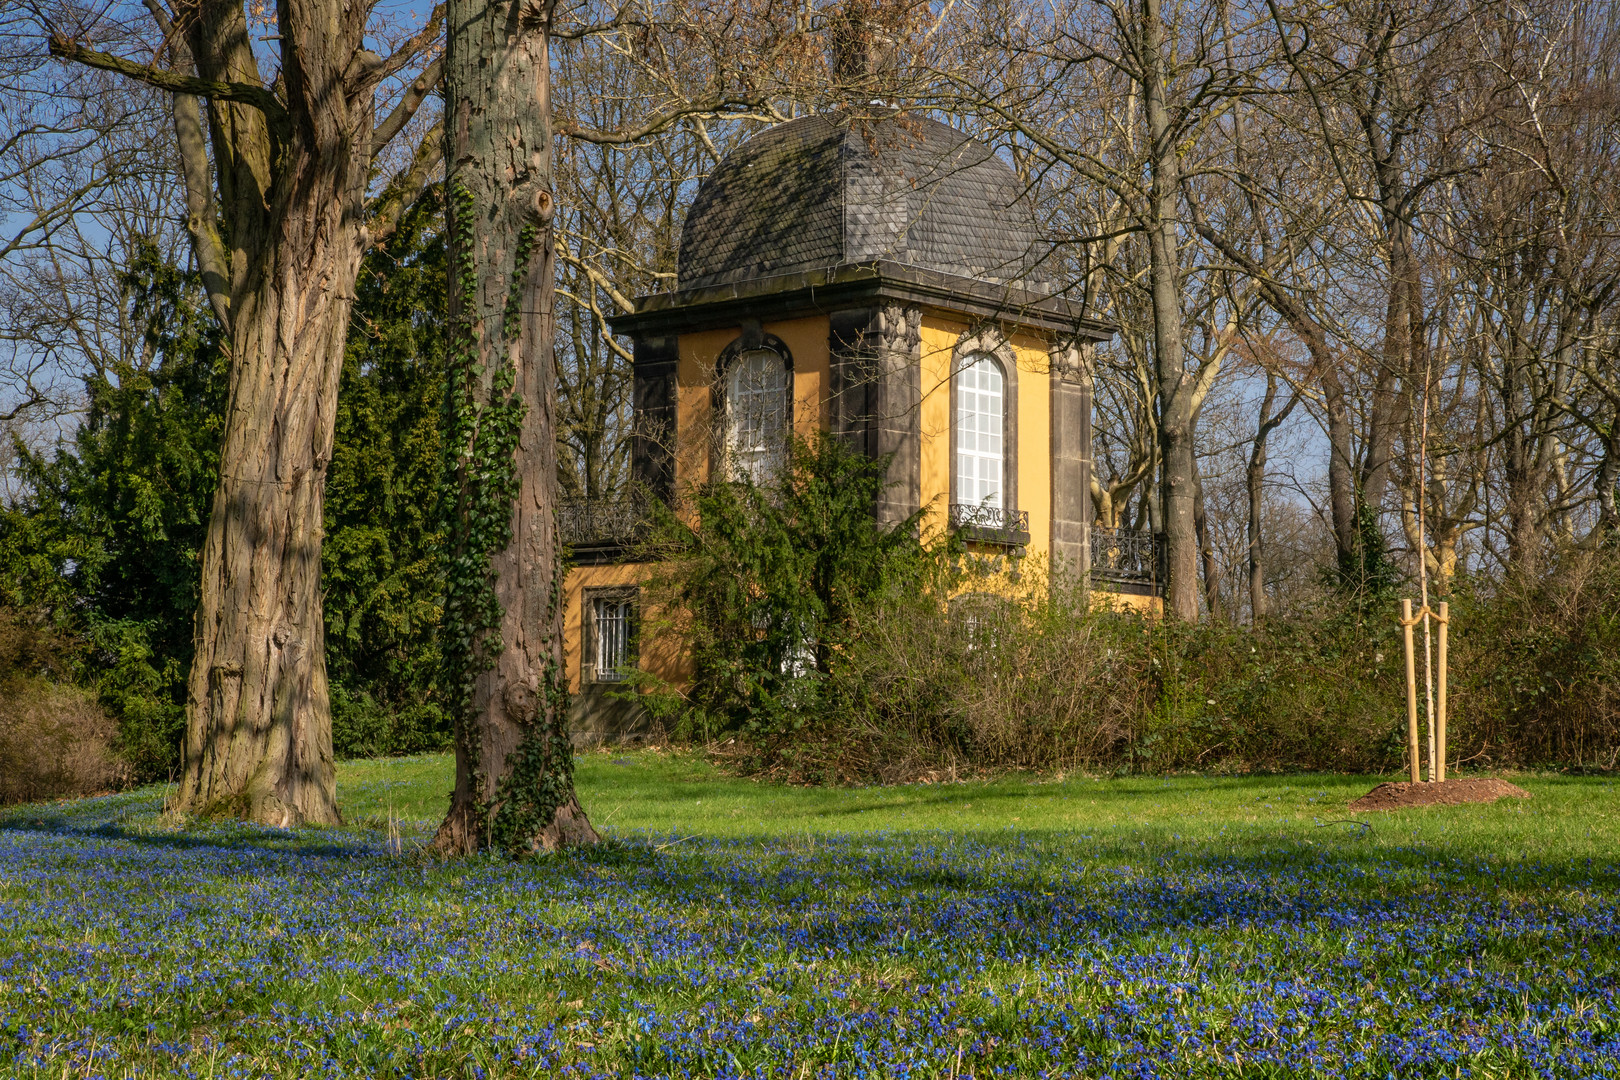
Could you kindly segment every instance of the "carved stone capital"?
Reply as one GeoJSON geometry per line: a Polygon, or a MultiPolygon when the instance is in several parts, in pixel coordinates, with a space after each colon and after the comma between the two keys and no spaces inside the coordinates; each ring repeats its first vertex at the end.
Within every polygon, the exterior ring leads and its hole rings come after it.
{"type": "Polygon", "coordinates": [[[920,347],[920,329],[922,314],[920,307],[903,305],[896,303],[886,303],[879,306],[876,310],[868,333],[876,350],[882,354],[903,356],[909,358],[918,354],[920,347]]]}
{"type": "Polygon", "coordinates": [[[1090,385],[1094,363],[1094,346],[1088,342],[1078,342],[1072,339],[1061,338],[1053,341],[1049,346],[1050,368],[1053,375],[1066,382],[1090,385]]]}

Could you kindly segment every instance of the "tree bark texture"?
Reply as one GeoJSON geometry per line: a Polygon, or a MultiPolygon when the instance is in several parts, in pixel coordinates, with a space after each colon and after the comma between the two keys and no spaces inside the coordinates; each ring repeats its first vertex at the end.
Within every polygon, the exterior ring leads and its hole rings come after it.
{"type": "Polygon", "coordinates": [[[1165,29],[1158,0],[1142,0],[1143,92],[1151,155],[1150,219],[1148,232],[1162,463],[1161,492],[1168,573],[1166,610],[1186,621],[1198,621],[1198,549],[1195,522],[1196,477],[1195,468],[1196,377],[1186,370],[1178,237],[1178,211],[1181,184],[1177,141],[1165,95],[1165,29]]]}
{"type": "Polygon", "coordinates": [[[1279,412],[1273,413],[1278,388],[1276,375],[1268,370],[1266,389],[1261,405],[1246,471],[1247,511],[1248,575],[1252,624],[1259,627],[1267,616],[1267,598],[1265,590],[1265,549],[1263,527],[1264,487],[1268,458],[1268,442],[1270,434],[1285,421],[1300,399],[1297,390],[1279,412]]]}
{"type": "Polygon", "coordinates": [[[1608,426],[1609,437],[1602,441],[1602,454],[1594,481],[1599,503],[1599,520],[1592,533],[1592,538],[1600,542],[1607,542],[1620,535],[1620,498],[1616,497],[1620,489],[1620,405],[1612,409],[1612,418],[1608,426]]]}
{"type": "Polygon", "coordinates": [[[1402,429],[1413,401],[1408,400],[1414,393],[1421,402],[1422,375],[1418,358],[1423,348],[1422,313],[1420,272],[1407,224],[1392,210],[1385,216],[1390,252],[1390,275],[1386,297],[1386,318],[1382,358],[1373,380],[1371,406],[1367,415],[1362,466],[1359,478],[1359,496],[1376,514],[1383,515],[1386,494],[1389,488],[1397,433],[1402,429]]]}
{"type": "MultiPolygon", "coordinates": [[[[185,812],[230,814],[277,826],[338,822],[319,579],[326,470],[331,456],[339,378],[358,265],[364,249],[363,216],[379,60],[363,48],[366,7],[323,0],[284,0],[280,9],[285,114],[216,99],[208,105],[221,219],[231,248],[225,261],[210,206],[187,169],[189,224],[202,266],[212,274],[228,264],[228,325],[232,364],[219,481],[204,547],[194,660],[189,680],[185,763],[176,806],[185,812]]],[[[256,84],[259,76],[241,3],[204,3],[186,30],[191,57],[201,79],[256,84]]]]}
{"type": "Polygon", "coordinates": [[[444,632],[446,690],[455,713],[456,785],[434,845],[443,853],[466,854],[493,847],[515,854],[549,851],[598,839],[573,791],[563,647],[563,574],[557,529],[552,221],[553,204],[548,50],[549,8],[515,2],[452,0],[447,6],[447,166],[453,334],[446,483],[453,501],[444,632]]]}
{"type": "Polygon", "coordinates": [[[1195,532],[1201,563],[1206,611],[1212,620],[1220,620],[1223,615],[1220,599],[1220,568],[1209,534],[1201,472],[1197,471],[1196,458],[1194,464],[1194,516],[1195,532]]]}

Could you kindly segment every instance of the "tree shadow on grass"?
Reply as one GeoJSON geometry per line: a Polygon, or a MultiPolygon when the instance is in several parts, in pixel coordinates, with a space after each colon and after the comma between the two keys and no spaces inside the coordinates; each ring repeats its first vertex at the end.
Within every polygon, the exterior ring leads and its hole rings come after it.
{"type": "Polygon", "coordinates": [[[1520,903],[1571,888],[1609,897],[1620,894],[1620,863],[1579,857],[1516,859],[1487,856],[1472,846],[1457,849],[1437,841],[1395,846],[1377,841],[1376,825],[1291,822],[1275,831],[1251,826],[1240,835],[1185,841],[1176,837],[1173,826],[1137,826],[1095,837],[1062,830],[960,832],[945,830],[833,834],[767,839],[639,838],[565,856],[582,870],[646,871],[637,888],[687,901],[694,891],[764,906],[779,898],[788,904],[831,892],[889,898],[930,895],[934,900],[1005,905],[1025,917],[1071,905],[1065,891],[1097,904],[1113,897],[1117,902],[1168,905],[1193,922],[1221,924],[1233,914],[1218,897],[1241,895],[1250,918],[1270,909],[1297,918],[1308,910],[1376,913],[1388,905],[1417,899],[1520,903]]]}
{"type": "MultiPolygon", "coordinates": [[[[1526,895],[1572,887],[1620,892],[1620,868],[1616,862],[1575,857],[1515,859],[1482,849],[1479,829],[1455,840],[1433,836],[1393,845],[1387,840],[1404,822],[1367,815],[1348,822],[1324,805],[1321,821],[1286,820],[1233,824],[1227,834],[1197,833],[1196,822],[1081,823],[1073,828],[913,829],[734,838],[642,834],[531,863],[533,874],[635,871],[640,887],[678,897],[697,891],[764,902],[824,887],[850,892],[946,892],[956,898],[1035,903],[1058,882],[1091,873],[1090,883],[1125,869],[1145,880],[1274,882],[1280,892],[1336,890],[1349,903],[1369,902],[1439,889],[1491,895],[1504,888],[1526,895]]],[[[250,851],[345,860],[398,859],[379,830],[359,828],[286,830],[232,822],[197,823],[179,829],[160,821],[164,789],[149,788],[95,799],[21,806],[0,811],[0,831],[108,840],[154,848],[250,851]]],[[[911,789],[892,800],[804,813],[826,821],[904,807],[928,812],[961,805],[960,791],[911,789]]],[[[970,797],[987,803],[1028,798],[1021,790],[980,789],[970,797]]],[[[1314,778],[1298,777],[1294,786],[1313,786],[1314,778]]]]}
{"type": "Polygon", "coordinates": [[[0,811],[0,833],[30,833],[121,841],[139,845],[180,850],[215,848],[230,851],[262,851],[311,857],[347,859],[375,857],[385,853],[384,841],[357,831],[318,828],[284,829],[234,821],[203,821],[177,826],[161,820],[165,793],[163,788],[151,787],[112,796],[10,807],[0,811]]]}

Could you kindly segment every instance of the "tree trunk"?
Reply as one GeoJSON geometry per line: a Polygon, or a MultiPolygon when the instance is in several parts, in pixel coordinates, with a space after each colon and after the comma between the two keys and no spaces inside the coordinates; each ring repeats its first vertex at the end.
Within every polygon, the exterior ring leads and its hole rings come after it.
{"type": "MultiPolygon", "coordinates": [[[[185,763],[178,806],[186,812],[230,814],[277,826],[338,823],[320,588],[324,485],[332,448],[336,400],[351,299],[317,283],[353,279],[359,252],[348,229],[336,231],[347,243],[310,245],[264,276],[253,318],[239,319],[220,478],[202,557],[203,573],[195,632],[196,654],[190,675],[185,763]]],[[[282,244],[277,255],[295,255],[291,244],[282,244]]]]}
{"type": "Polygon", "coordinates": [[[1603,429],[1605,437],[1601,439],[1602,451],[1593,481],[1598,501],[1599,519],[1587,539],[1587,543],[1610,543],[1620,537],[1620,403],[1611,399],[1608,422],[1603,429]]]}
{"type": "Polygon", "coordinates": [[[1195,484],[1194,512],[1195,532],[1201,560],[1206,610],[1213,621],[1221,618],[1219,568],[1209,534],[1201,473],[1197,470],[1195,458],[1194,480],[1195,484]]]}
{"type": "Polygon", "coordinates": [[[574,794],[563,649],[563,570],[555,519],[556,477],[551,124],[549,94],[549,7],[485,0],[449,0],[446,68],[452,347],[446,482],[457,498],[451,510],[443,639],[445,692],[453,710],[457,772],[451,807],[434,843],[442,853],[463,854],[494,847],[515,855],[546,851],[598,839],[574,794]]]}
{"type": "Polygon", "coordinates": [[[1189,622],[1198,619],[1198,557],[1195,521],[1194,433],[1196,420],[1195,377],[1186,371],[1178,241],[1178,213],[1180,182],[1177,136],[1165,98],[1164,28],[1159,0],[1143,0],[1141,29],[1144,103],[1150,143],[1151,176],[1149,239],[1151,290],[1154,316],[1156,381],[1160,404],[1160,429],[1162,466],[1161,491],[1168,574],[1166,610],[1189,622]]]}
{"type": "Polygon", "coordinates": [[[338,822],[320,588],[324,485],[332,450],[340,374],[359,263],[373,236],[390,233],[409,192],[420,190],[437,154],[418,154],[394,187],[395,203],[367,221],[365,197],[375,150],[396,135],[438,80],[431,64],[381,128],[375,126],[375,90],[381,79],[431,49],[437,25],[410,36],[387,62],[365,47],[370,6],[339,0],[279,0],[273,11],[279,62],[274,86],[264,86],[247,14],[241,0],[193,0],[172,10],[160,0],[144,0],[165,44],[166,68],[101,52],[58,32],[50,37],[51,54],[147,83],[173,95],[173,116],[188,231],[203,286],[229,341],[232,370],[217,489],[204,546],[193,665],[189,678],[183,772],[174,805],[180,812],[233,815],[276,826],[338,822]],[[207,139],[198,115],[200,99],[207,101],[207,139]]]}
{"type": "MultiPolygon", "coordinates": [[[[1396,434],[1406,421],[1408,401],[1402,392],[1402,382],[1408,394],[1412,391],[1421,341],[1422,308],[1417,264],[1406,225],[1395,210],[1386,211],[1386,231],[1390,239],[1390,278],[1386,300],[1386,318],[1382,360],[1374,379],[1371,406],[1367,413],[1362,466],[1358,482],[1358,495],[1381,521],[1385,494],[1389,489],[1396,434]]],[[[1422,386],[1418,383],[1416,392],[1421,396],[1422,386]]]]}
{"type": "Polygon", "coordinates": [[[1257,441],[1255,452],[1251,457],[1246,475],[1248,503],[1247,534],[1248,558],[1247,573],[1252,625],[1258,626],[1266,620],[1267,602],[1264,585],[1264,546],[1262,522],[1263,501],[1263,488],[1266,460],[1266,453],[1263,441],[1257,441]]]}
{"type": "Polygon", "coordinates": [[[1550,478],[1546,439],[1541,424],[1536,423],[1539,404],[1531,370],[1534,360],[1525,356],[1520,344],[1525,335],[1509,332],[1507,354],[1501,359],[1498,380],[1503,407],[1504,428],[1500,442],[1509,540],[1508,571],[1527,580],[1538,573],[1546,520],[1546,490],[1550,478]]]}
{"type": "Polygon", "coordinates": [[[1275,426],[1271,415],[1276,396],[1277,382],[1275,375],[1268,371],[1266,390],[1260,409],[1256,432],[1246,470],[1248,575],[1252,625],[1260,625],[1266,617],[1266,599],[1264,587],[1264,547],[1262,521],[1264,480],[1268,458],[1268,437],[1275,426]]]}
{"type": "MultiPolygon", "coordinates": [[[[232,369],[218,487],[202,555],[201,596],[195,622],[196,653],[189,679],[185,761],[176,806],[185,813],[223,813],[278,826],[338,823],[320,588],[324,485],[331,453],[340,373],[358,265],[365,246],[362,221],[371,150],[376,57],[361,50],[365,13],[354,6],[323,21],[293,6],[283,14],[285,118],[268,117],[254,106],[209,102],[222,206],[232,247],[229,310],[232,369]]],[[[241,4],[207,6],[188,34],[199,77],[242,82],[257,78],[241,4]]],[[[212,222],[188,221],[200,250],[207,251],[212,222]]]]}

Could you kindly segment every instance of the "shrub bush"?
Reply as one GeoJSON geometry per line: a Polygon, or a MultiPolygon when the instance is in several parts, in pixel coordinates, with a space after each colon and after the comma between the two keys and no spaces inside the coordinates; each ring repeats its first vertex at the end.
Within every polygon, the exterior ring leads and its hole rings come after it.
{"type": "Polygon", "coordinates": [[[89,621],[89,647],[82,662],[81,681],[94,685],[100,704],[117,719],[116,750],[130,768],[133,780],[145,782],[169,779],[178,771],[185,724],[186,669],[176,655],[163,656],[153,643],[151,624],[131,619],[102,619],[92,617],[89,621]]]}
{"type": "Polygon", "coordinates": [[[353,691],[335,682],[330,689],[334,752],[339,759],[368,758],[447,750],[449,746],[448,720],[436,703],[420,703],[395,706],[379,702],[370,693],[353,691]]]}
{"type": "Polygon", "coordinates": [[[76,644],[53,628],[6,609],[0,609],[0,804],[93,793],[124,785],[129,780],[129,768],[115,752],[116,726],[92,694],[68,683],[76,644]]]}
{"type": "Polygon", "coordinates": [[[117,727],[91,694],[72,686],[56,684],[37,678],[23,678],[0,688],[0,804],[93,794],[123,786],[129,779],[129,768],[112,749],[117,727]]]}
{"type": "MultiPolygon", "coordinates": [[[[724,484],[695,494],[696,524],[676,528],[658,603],[681,617],[662,619],[657,632],[684,634],[694,672],[686,687],[659,686],[648,699],[675,735],[721,743],[733,768],[808,782],[894,781],[947,772],[1017,768],[1122,771],[1403,770],[1406,750],[1403,646],[1397,620],[1399,585],[1385,573],[1376,588],[1337,589],[1314,607],[1252,627],[1217,622],[1192,625],[1109,610],[1035,566],[976,554],[955,537],[920,544],[912,523],[885,533],[868,513],[881,473],[830,446],[798,450],[792,473],[771,488],[724,484]]],[[[1450,761],[1494,765],[1614,768],[1620,758],[1620,551],[1568,551],[1545,577],[1486,588],[1464,581],[1452,601],[1450,761]]]]}
{"type": "Polygon", "coordinates": [[[856,616],[876,598],[902,596],[938,570],[937,551],[918,542],[916,519],[885,527],[875,520],[871,509],[882,488],[886,459],[868,460],[829,436],[795,445],[781,478],[766,487],[747,482],[709,484],[690,493],[686,504],[694,519],[663,510],[649,546],[661,569],[649,586],[649,631],[683,636],[693,675],[684,692],[646,677],[636,679],[636,688],[653,690],[642,699],[677,737],[705,739],[738,731],[777,758],[808,750],[810,759],[820,759],[820,744],[840,736],[836,730],[805,731],[805,726],[842,712],[828,677],[858,631],[856,616]]]}
{"type": "Polygon", "coordinates": [[[850,780],[898,780],[943,769],[1012,767],[1063,768],[1111,760],[1139,741],[1152,652],[1139,618],[1104,613],[1079,618],[1066,597],[1050,598],[1029,587],[1010,595],[971,591],[978,582],[965,580],[968,591],[950,600],[954,575],[939,582],[941,588],[882,598],[861,614],[856,633],[831,673],[842,714],[815,727],[838,735],[826,747],[837,756],[819,763],[822,771],[850,780]]]}
{"type": "Polygon", "coordinates": [[[1455,755],[1483,764],[1538,765],[1613,770],[1620,761],[1620,550],[1611,547],[1599,550],[1571,549],[1561,553],[1550,573],[1534,579],[1510,579],[1491,593],[1471,582],[1453,604],[1453,745],[1455,755]]]}
{"type": "MultiPolygon", "coordinates": [[[[1047,596],[1037,574],[1027,574],[1023,595],[1002,605],[991,623],[982,616],[944,618],[940,603],[913,601],[873,610],[833,673],[849,708],[840,773],[851,778],[888,778],[948,767],[1134,770],[1402,770],[1405,760],[1404,655],[1392,598],[1381,613],[1354,597],[1324,600],[1318,608],[1252,628],[1216,622],[1191,625],[1094,609],[1072,591],[1047,596]]],[[[1577,551],[1565,555],[1554,572],[1533,582],[1510,582],[1489,594],[1465,588],[1452,601],[1448,758],[1468,765],[1614,769],[1620,761],[1620,555],[1577,551]]],[[[1425,724],[1421,633],[1418,637],[1420,723],[1425,724]]]]}
{"type": "Polygon", "coordinates": [[[949,604],[921,596],[873,610],[833,671],[846,711],[837,773],[851,779],[895,779],[941,769],[1264,770],[1303,768],[1387,768],[1403,753],[1399,655],[1388,647],[1389,630],[1356,625],[1352,613],[1328,612],[1271,626],[1264,634],[1224,624],[1185,625],[1094,606],[1076,589],[1049,590],[1043,574],[1025,567],[1015,595],[968,594],[949,604]]]}

